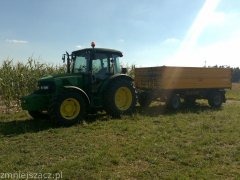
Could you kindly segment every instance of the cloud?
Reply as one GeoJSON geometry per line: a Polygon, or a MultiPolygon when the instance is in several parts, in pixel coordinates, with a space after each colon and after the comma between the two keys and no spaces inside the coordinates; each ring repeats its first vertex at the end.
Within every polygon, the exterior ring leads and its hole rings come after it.
{"type": "Polygon", "coordinates": [[[6,41],[7,43],[16,44],[27,44],[30,42],[25,40],[21,40],[11,39],[13,40],[7,39],[6,41]]]}
{"type": "Polygon", "coordinates": [[[123,39],[119,39],[118,42],[120,43],[124,43],[126,41],[123,39]]]}
{"type": "Polygon", "coordinates": [[[76,48],[81,49],[84,47],[81,45],[76,45],[76,48]]]}
{"type": "Polygon", "coordinates": [[[225,65],[235,67],[240,67],[239,58],[240,60],[240,53],[239,49],[240,39],[240,32],[236,32],[229,38],[221,41],[215,42],[211,44],[203,46],[195,46],[195,47],[191,49],[191,51],[181,53],[181,56],[178,55],[180,54],[176,54],[164,60],[166,65],[177,66],[197,66],[201,67],[205,65],[209,66],[220,65],[225,65]]]}
{"type": "Polygon", "coordinates": [[[197,16],[193,22],[186,35],[179,50],[179,55],[180,57],[182,53],[183,54],[192,50],[196,44],[199,39],[199,38],[203,32],[210,23],[211,22],[217,22],[219,18],[219,14],[216,14],[215,11],[220,1],[221,0],[206,0],[202,8],[199,12],[197,16]]]}
{"type": "Polygon", "coordinates": [[[208,18],[209,24],[210,25],[220,25],[225,23],[227,18],[227,14],[223,12],[213,12],[213,14],[212,12],[208,18]]]}
{"type": "MultiPolygon", "coordinates": [[[[180,49],[171,56],[166,59],[165,60],[166,65],[183,66],[202,66],[206,64],[207,66],[222,65],[228,65],[234,67],[240,67],[239,58],[240,60],[240,53],[239,49],[240,39],[240,27],[239,23],[240,13],[230,12],[220,12],[215,9],[219,1],[216,0],[214,6],[211,4],[211,8],[207,8],[210,6],[205,6],[205,10],[201,11],[190,29],[186,37],[181,44],[180,49]]],[[[215,1],[208,1],[208,3],[211,3],[215,1]]]]}
{"type": "Polygon", "coordinates": [[[180,42],[180,40],[176,38],[169,38],[163,41],[164,46],[166,44],[171,44],[169,45],[175,44],[179,44],[180,42]]]}

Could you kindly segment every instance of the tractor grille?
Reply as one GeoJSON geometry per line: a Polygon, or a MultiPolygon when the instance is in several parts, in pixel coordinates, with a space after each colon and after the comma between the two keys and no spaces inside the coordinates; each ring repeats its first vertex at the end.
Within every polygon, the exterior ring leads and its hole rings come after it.
{"type": "Polygon", "coordinates": [[[55,83],[52,81],[42,81],[38,82],[38,88],[37,93],[51,93],[55,91],[55,83]]]}

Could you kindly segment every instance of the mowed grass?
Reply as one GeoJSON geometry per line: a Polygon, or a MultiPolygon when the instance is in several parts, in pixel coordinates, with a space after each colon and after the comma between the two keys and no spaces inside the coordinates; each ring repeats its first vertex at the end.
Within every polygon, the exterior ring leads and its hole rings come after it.
{"type": "Polygon", "coordinates": [[[56,127],[46,120],[33,120],[24,112],[5,115],[0,115],[0,172],[41,172],[43,173],[50,172],[54,173],[62,171],[63,179],[97,179],[101,178],[122,179],[131,179],[174,178],[185,179],[189,178],[222,179],[240,179],[240,103],[237,101],[232,101],[225,104],[222,109],[218,110],[210,109],[205,101],[199,101],[195,107],[187,108],[183,108],[177,112],[166,111],[164,105],[155,103],[149,108],[144,110],[138,107],[136,113],[132,116],[126,116],[119,119],[112,119],[104,114],[100,114],[89,116],[87,120],[81,124],[66,128],[56,127]]]}
{"type": "Polygon", "coordinates": [[[226,94],[228,99],[233,100],[240,100],[240,83],[233,83],[232,85],[232,89],[231,90],[227,90],[227,94],[226,94]]]}

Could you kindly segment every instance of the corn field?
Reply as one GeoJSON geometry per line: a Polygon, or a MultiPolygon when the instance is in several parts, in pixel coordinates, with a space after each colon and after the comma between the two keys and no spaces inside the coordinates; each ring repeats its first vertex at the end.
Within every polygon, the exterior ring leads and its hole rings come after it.
{"type": "Polygon", "coordinates": [[[20,97],[28,94],[35,90],[37,87],[37,80],[42,77],[51,74],[55,74],[64,72],[64,67],[55,66],[46,64],[40,63],[35,60],[31,58],[30,57],[26,63],[17,62],[19,63],[14,63],[13,60],[5,60],[0,66],[0,112],[7,112],[12,109],[19,110],[20,108],[20,97]]]}

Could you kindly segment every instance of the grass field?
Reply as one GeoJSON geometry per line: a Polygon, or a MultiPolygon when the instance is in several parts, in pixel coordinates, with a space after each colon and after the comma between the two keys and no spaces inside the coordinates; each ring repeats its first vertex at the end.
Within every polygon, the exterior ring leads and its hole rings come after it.
{"type": "Polygon", "coordinates": [[[199,101],[197,105],[189,109],[183,108],[176,113],[165,111],[164,106],[156,103],[146,110],[137,109],[137,113],[132,116],[127,116],[120,119],[112,119],[104,114],[91,115],[84,123],[67,128],[62,128],[54,126],[46,120],[33,120],[24,112],[20,112],[13,114],[0,115],[0,173],[29,172],[44,173],[49,172],[53,173],[62,172],[63,179],[97,179],[101,178],[122,179],[142,179],[162,178],[171,179],[175,178],[182,179],[240,179],[240,98],[239,85],[235,84],[233,89],[227,93],[227,98],[232,99],[219,110],[210,109],[205,101],[199,101]]]}
{"type": "Polygon", "coordinates": [[[240,83],[233,83],[232,85],[232,89],[231,90],[227,90],[227,95],[228,99],[233,100],[239,100],[240,102],[240,83]]]}

